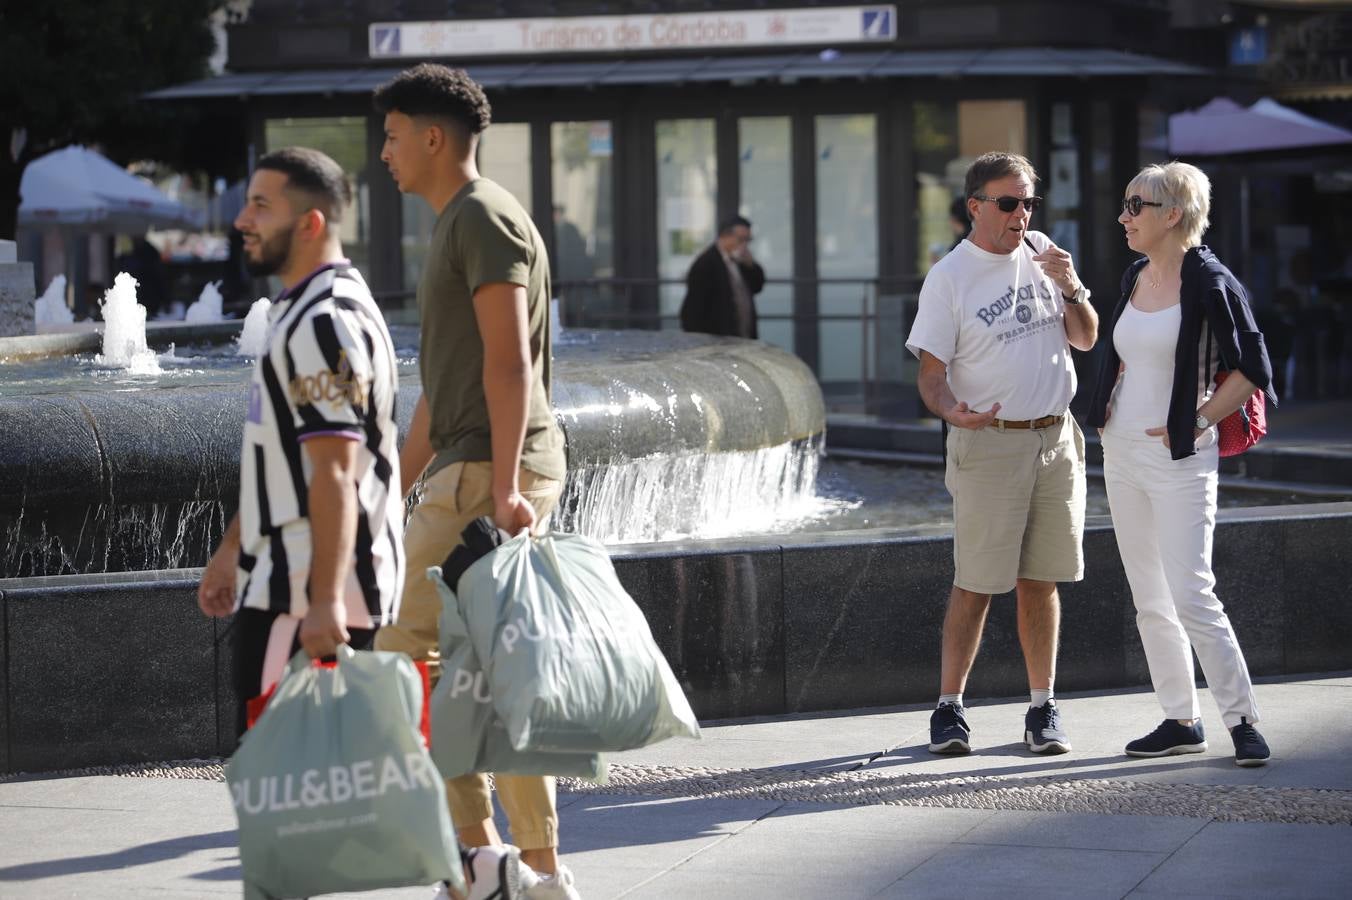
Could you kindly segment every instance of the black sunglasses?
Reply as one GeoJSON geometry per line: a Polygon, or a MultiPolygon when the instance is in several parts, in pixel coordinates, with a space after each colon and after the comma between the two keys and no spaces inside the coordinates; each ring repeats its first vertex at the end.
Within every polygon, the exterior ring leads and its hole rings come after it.
{"type": "Polygon", "coordinates": [[[1138,195],[1133,195],[1124,199],[1122,207],[1123,211],[1133,217],[1139,216],[1144,207],[1164,207],[1163,203],[1159,202],[1145,201],[1138,195]]]}
{"type": "Polygon", "coordinates": [[[1011,196],[1002,196],[998,198],[994,198],[981,195],[972,195],[979,201],[987,201],[995,203],[1000,211],[1004,213],[1013,213],[1020,204],[1029,212],[1036,211],[1043,202],[1043,198],[1036,196],[1022,198],[1011,196]]]}

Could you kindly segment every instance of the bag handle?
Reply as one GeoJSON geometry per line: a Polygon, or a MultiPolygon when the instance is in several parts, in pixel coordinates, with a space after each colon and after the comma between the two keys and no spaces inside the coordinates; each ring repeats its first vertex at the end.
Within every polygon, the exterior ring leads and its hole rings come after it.
{"type": "MultiPolygon", "coordinates": [[[[293,656],[288,663],[287,674],[294,674],[303,671],[315,662],[302,647],[293,656]]],[[[337,648],[335,655],[340,663],[351,660],[355,655],[353,648],[347,644],[340,644],[337,648]]]]}
{"type": "Polygon", "coordinates": [[[458,609],[458,601],[452,588],[444,581],[442,567],[432,566],[426,570],[426,578],[431,581],[443,600],[439,620],[439,628],[446,633],[459,638],[468,637],[467,625],[458,609]]]}

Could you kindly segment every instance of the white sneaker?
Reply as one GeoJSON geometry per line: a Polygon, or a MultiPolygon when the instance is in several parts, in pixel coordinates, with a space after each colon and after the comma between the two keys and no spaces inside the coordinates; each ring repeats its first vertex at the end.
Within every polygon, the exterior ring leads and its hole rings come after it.
{"type": "Polygon", "coordinates": [[[574,876],[569,867],[559,864],[555,874],[548,875],[531,870],[537,881],[535,885],[526,889],[525,896],[528,900],[581,900],[579,892],[574,888],[574,876]]]}
{"type": "MultiPolygon", "coordinates": [[[[531,895],[530,890],[540,881],[540,876],[527,866],[521,864],[519,849],[509,845],[472,848],[463,856],[466,880],[469,884],[468,900],[524,900],[531,895]]],[[[458,900],[450,892],[448,886],[443,883],[432,900],[458,900]]]]}

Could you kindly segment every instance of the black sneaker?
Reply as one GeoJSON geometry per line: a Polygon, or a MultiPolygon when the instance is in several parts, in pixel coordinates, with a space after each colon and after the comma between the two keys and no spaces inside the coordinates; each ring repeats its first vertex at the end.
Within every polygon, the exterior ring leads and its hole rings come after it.
{"type": "Polygon", "coordinates": [[[1269,747],[1261,735],[1253,725],[1248,722],[1247,717],[1242,717],[1241,722],[1230,730],[1235,749],[1235,761],[1237,765],[1244,767],[1264,766],[1270,757],[1269,747]]]}
{"type": "Polygon", "coordinates": [[[1070,751],[1071,747],[1068,737],[1061,726],[1059,712],[1054,699],[1050,699],[1040,707],[1029,707],[1025,717],[1025,743],[1029,750],[1035,753],[1058,754],[1070,751]]]}
{"type": "Polygon", "coordinates": [[[970,753],[970,728],[965,718],[963,707],[953,703],[942,703],[931,714],[929,750],[934,753],[948,754],[970,753]]]}
{"type": "Polygon", "coordinates": [[[1204,752],[1208,748],[1200,718],[1191,726],[1186,726],[1174,719],[1166,719],[1150,734],[1127,744],[1125,751],[1127,755],[1135,757],[1160,757],[1172,755],[1204,752]]]}

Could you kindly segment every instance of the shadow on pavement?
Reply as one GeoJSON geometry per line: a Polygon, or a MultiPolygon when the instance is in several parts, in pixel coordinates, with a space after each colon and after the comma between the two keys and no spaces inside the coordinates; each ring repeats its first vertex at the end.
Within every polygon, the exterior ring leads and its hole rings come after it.
{"type": "MultiPolygon", "coordinates": [[[[83,873],[122,870],[136,866],[148,865],[179,858],[198,851],[237,847],[238,831],[230,829],[149,843],[108,853],[81,857],[69,857],[0,868],[0,881],[25,881],[83,873]]],[[[219,870],[220,880],[239,877],[239,870],[236,866],[229,870],[219,870]]],[[[213,877],[218,873],[209,873],[201,877],[213,877]]]]}

